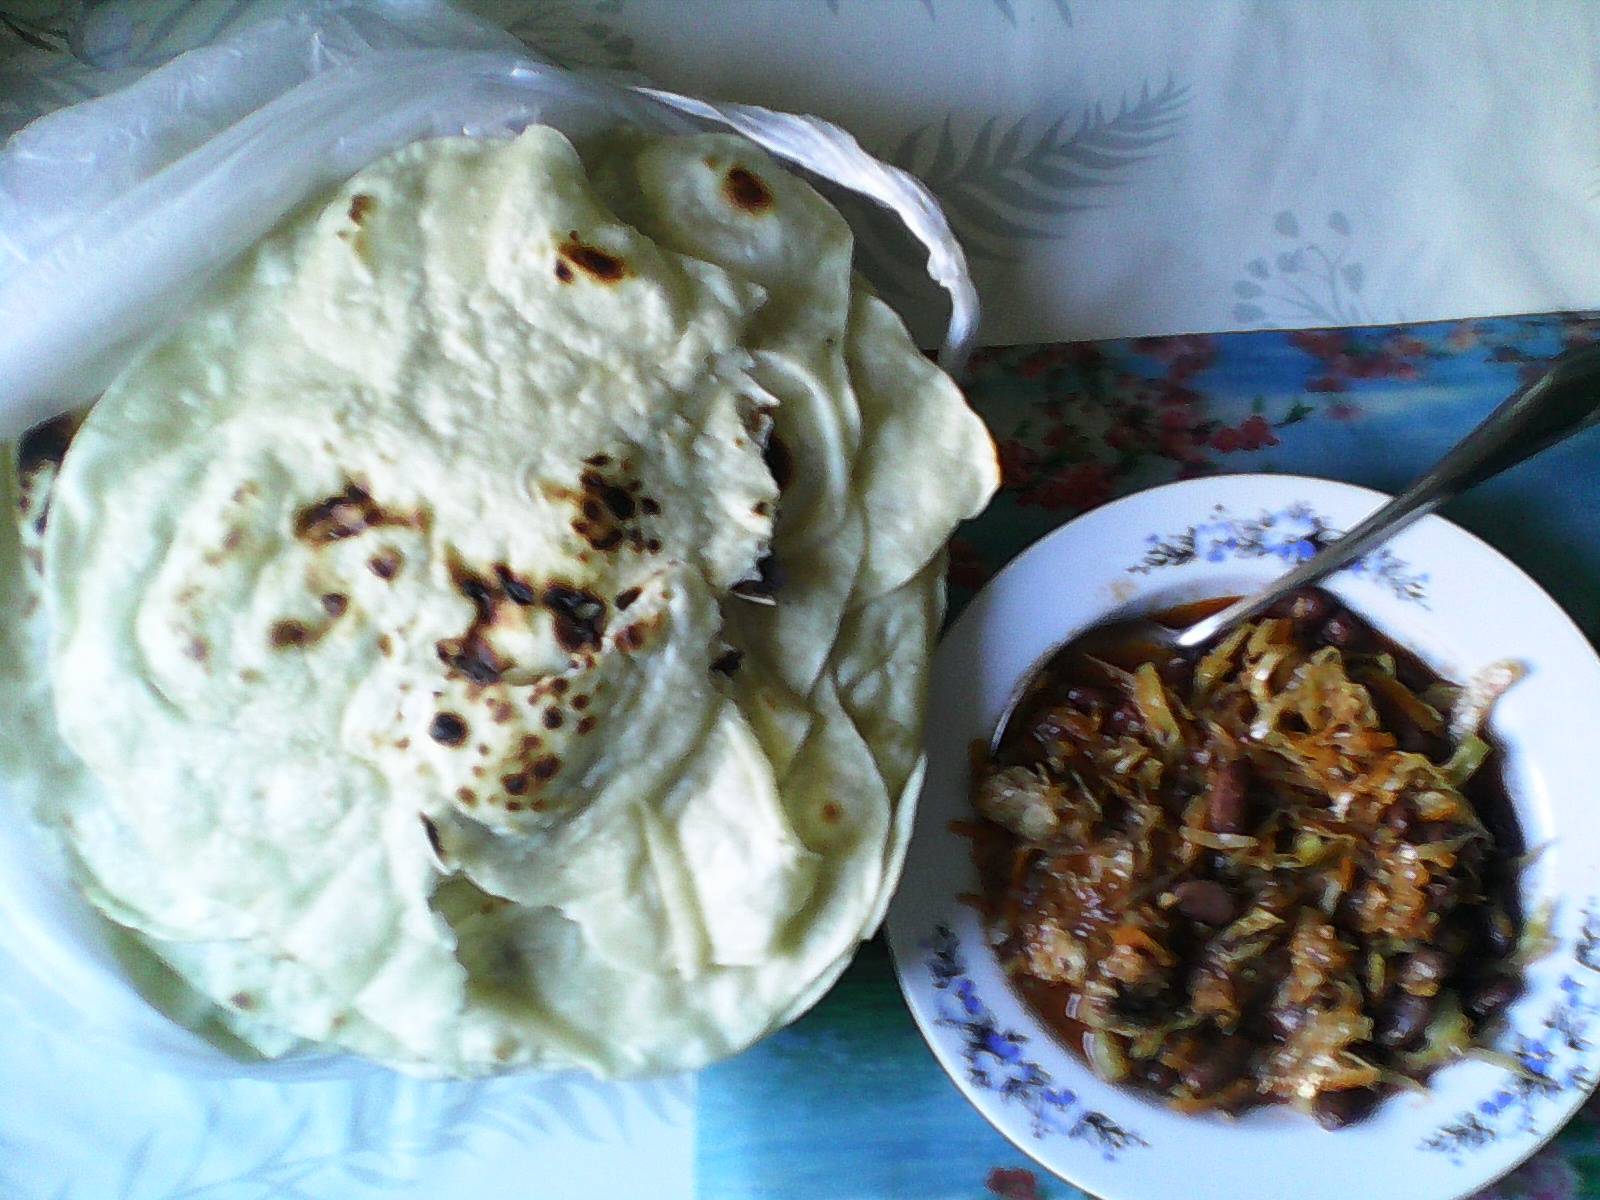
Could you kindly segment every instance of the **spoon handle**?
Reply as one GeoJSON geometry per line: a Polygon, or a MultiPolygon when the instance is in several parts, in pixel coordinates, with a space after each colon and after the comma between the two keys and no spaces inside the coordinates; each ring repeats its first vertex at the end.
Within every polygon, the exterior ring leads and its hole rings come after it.
{"type": "Polygon", "coordinates": [[[1281,577],[1266,590],[1239,601],[1177,634],[1175,642],[1186,649],[1201,645],[1228,626],[1255,616],[1296,590],[1312,584],[1390,539],[1395,533],[1461,493],[1578,432],[1600,422],[1600,346],[1588,346],[1560,356],[1549,371],[1512,394],[1425,474],[1341,537],[1281,577]]]}

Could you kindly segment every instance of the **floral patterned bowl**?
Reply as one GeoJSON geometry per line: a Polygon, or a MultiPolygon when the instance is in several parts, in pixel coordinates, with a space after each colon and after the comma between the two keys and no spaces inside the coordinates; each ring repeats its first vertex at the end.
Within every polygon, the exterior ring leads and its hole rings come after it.
{"type": "Polygon", "coordinates": [[[1600,831],[1593,813],[1593,730],[1600,715],[1600,661],[1577,628],[1528,577],[1485,543],[1436,516],[1421,521],[1374,555],[1331,578],[1328,587],[1451,678],[1462,679],[1493,659],[1516,658],[1530,670],[1495,708],[1490,727],[1506,753],[1506,778],[1529,846],[1549,845],[1523,874],[1525,911],[1550,907],[1554,951],[1528,968],[1526,993],[1510,1008],[1499,1045],[1521,1069],[1467,1059],[1437,1073],[1426,1096],[1394,1096],[1360,1126],[1332,1134],[1291,1110],[1262,1109],[1238,1118],[1181,1115],[1099,1079],[1035,1020],[1008,985],[977,914],[960,896],[978,890],[967,842],[948,825],[969,814],[967,747],[990,733],[1020,677],[1054,645],[1089,624],[1206,597],[1254,589],[1370,512],[1385,498],[1367,489],[1297,476],[1243,475],[1191,480],[1135,494],[1069,522],[1019,556],[978,595],[945,638],[935,662],[928,735],[929,771],[904,879],[887,924],[896,970],[910,1009],[941,1065],[987,1119],[1039,1163],[1104,1200],[1276,1197],[1436,1200],[1470,1194],[1532,1154],[1580,1105],[1600,1073],[1600,831]]]}

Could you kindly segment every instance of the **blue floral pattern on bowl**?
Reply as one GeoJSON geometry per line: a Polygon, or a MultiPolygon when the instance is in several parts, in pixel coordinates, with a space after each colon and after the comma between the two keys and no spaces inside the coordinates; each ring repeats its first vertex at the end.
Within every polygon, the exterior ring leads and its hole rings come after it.
{"type": "MultiPolygon", "coordinates": [[[[1213,508],[1208,518],[1173,534],[1152,533],[1146,538],[1147,548],[1141,560],[1127,569],[1134,574],[1147,574],[1160,568],[1186,565],[1198,561],[1217,563],[1231,558],[1248,559],[1277,558],[1288,567],[1312,556],[1343,533],[1303,500],[1274,511],[1264,511],[1254,517],[1236,516],[1221,504],[1213,508]]],[[[1344,569],[1353,575],[1365,577],[1390,591],[1397,598],[1427,607],[1427,573],[1413,570],[1407,562],[1385,547],[1361,558],[1344,569]]]]}
{"type": "Polygon", "coordinates": [[[1421,1140],[1420,1146],[1462,1164],[1467,1153],[1482,1148],[1509,1134],[1534,1132],[1539,1128],[1538,1111],[1547,1104],[1576,1090],[1588,1092],[1597,1081],[1582,1064],[1570,1060],[1589,1048],[1596,1016],[1600,1016],[1600,907],[1591,899],[1572,955],[1581,975],[1569,971],[1560,979],[1560,993],[1552,1002],[1534,1035],[1517,1031],[1507,1050],[1519,1067],[1507,1080],[1471,1109],[1466,1109],[1421,1140]]]}
{"type": "Polygon", "coordinates": [[[1126,1149],[1150,1145],[1144,1138],[1102,1112],[1085,1107],[1073,1091],[1056,1085],[1048,1071],[1024,1053],[1028,1036],[1002,1027],[993,1012],[977,993],[962,956],[959,940],[947,924],[939,924],[924,945],[929,952],[928,967],[935,988],[941,992],[938,1024],[959,1030],[963,1039],[961,1051],[970,1083],[1021,1106],[1031,1117],[1033,1136],[1060,1135],[1093,1143],[1110,1162],[1126,1149]]]}

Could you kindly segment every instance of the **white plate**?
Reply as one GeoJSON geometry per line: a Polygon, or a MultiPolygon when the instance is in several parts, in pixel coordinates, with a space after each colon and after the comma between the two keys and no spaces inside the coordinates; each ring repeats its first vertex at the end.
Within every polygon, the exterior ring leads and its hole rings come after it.
{"type": "Polygon", "coordinates": [[[1363,1124],[1335,1133],[1288,1109],[1259,1109],[1238,1119],[1175,1114],[1152,1100],[1101,1081],[1045,1030],[1009,988],[975,911],[959,898],[978,889],[967,843],[948,823],[970,815],[968,746],[988,736],[1021,675],[1064,637],[1098,621],[1260,586],[1327,536],[1354,524],[1385,499],[1379,492],[1305,477],[1255,475],[1197,479],[1141,492],[1077,518],[1019,556],[973,601],[942,643],[935,662],[928,733],[929,771],[905,877],[888,919],[889,940],[906,1001],[941,1065],[985,1118],[1040,1164],[1104,1200],[1245,1200],[1249,1197],[1432,1200],[1469,1194],[1518,1164],[1558,1130],[1593,1087],[1600,1061],[1600,823],[1593,784],[1600,725],[1600,662],[1580,631],[1528,577],[1486,544],[1438,517],[1426,518],[1327,586],[1381,629],[1457,681],[1494,659],[1518,658],[1530,671],[1495,707],[1490,729],[1506,753],[1507,781],[1528,845],[1550,844],[1521,880],[1525,912],[1553,902],[1554,951],[1531,967],[1497,1046],[1523,1061],[1525,1073],[1467,1060],[1438,1072],[1427,1096],[1394,1096],[1363,1124]]]}

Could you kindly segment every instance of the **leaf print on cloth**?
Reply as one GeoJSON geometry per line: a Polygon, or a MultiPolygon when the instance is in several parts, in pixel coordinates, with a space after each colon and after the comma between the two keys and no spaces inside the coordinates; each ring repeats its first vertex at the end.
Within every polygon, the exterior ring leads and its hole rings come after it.
{"type": "MultiPolygon", "coordinates": [[[[1274,328],[1309,325],[1366,325],[1374,319],[1363,294],[1367,276],[1361,262],[1351,257],[1352,228],[1349,219],[1340,211],[1329,212],[1325,220],[1326,235],[1305,233],[1296,214],[1285,209],[1274,215],[1272,227],[1278,241],[1272,252],[1254,258],[1245,265],[1244,276],[1233,283],[1232,292],[1237,299],[1231,314],[1243,327],[1274,328]]],[[[1393,318],[1404,321],[1404,313],[1395,313],[1393,318]]]]}
{"type": "MultiPolygon", "coordinates": [[[[575,1078],[421,1081],[375,1067],[342,1090],[335,1120],[303,1086],[245,1084],[207,1103],[198,1125],[169,1122],[139,1138],[122,1162],[115,1197],[122,1200],[319,1200],[323,1197],[389,1194],[438,1170],[439,1159],[492,1142],[524,1143],[534,1131],[553,1131],[572,1142],[616,1144],[627,1141],[638,1109],[647,1110],[653,1119],[679,1120],[689,1107],[689,1084],[683,1079],[616,1085],[575,1078]]],[[[68,1178],[59,1189],[61,1200],[89,1200],[103,1195],[68,1178]]]]}
{"type": "Polygon", "coordinates": [[[1104,206],[1104,189],[1126,186],[1131,168],[1155,156],[1160,146],[1178,136],[1190,90],[1170,79],[1156,91],[1144,84],[1136,100],[1124,98],[1110,115],[1101,103],[1090,104],[1079,115],[1031,113],[1012,119],[990,116],[968,138],[951,115],[908,132],[889,154],[892,161],[921,177],[943,202],[970,255],[1013,260],[1022,252],[1015,242],[1062,238],[1069,232],[1071,213],[1104,206]]]}

